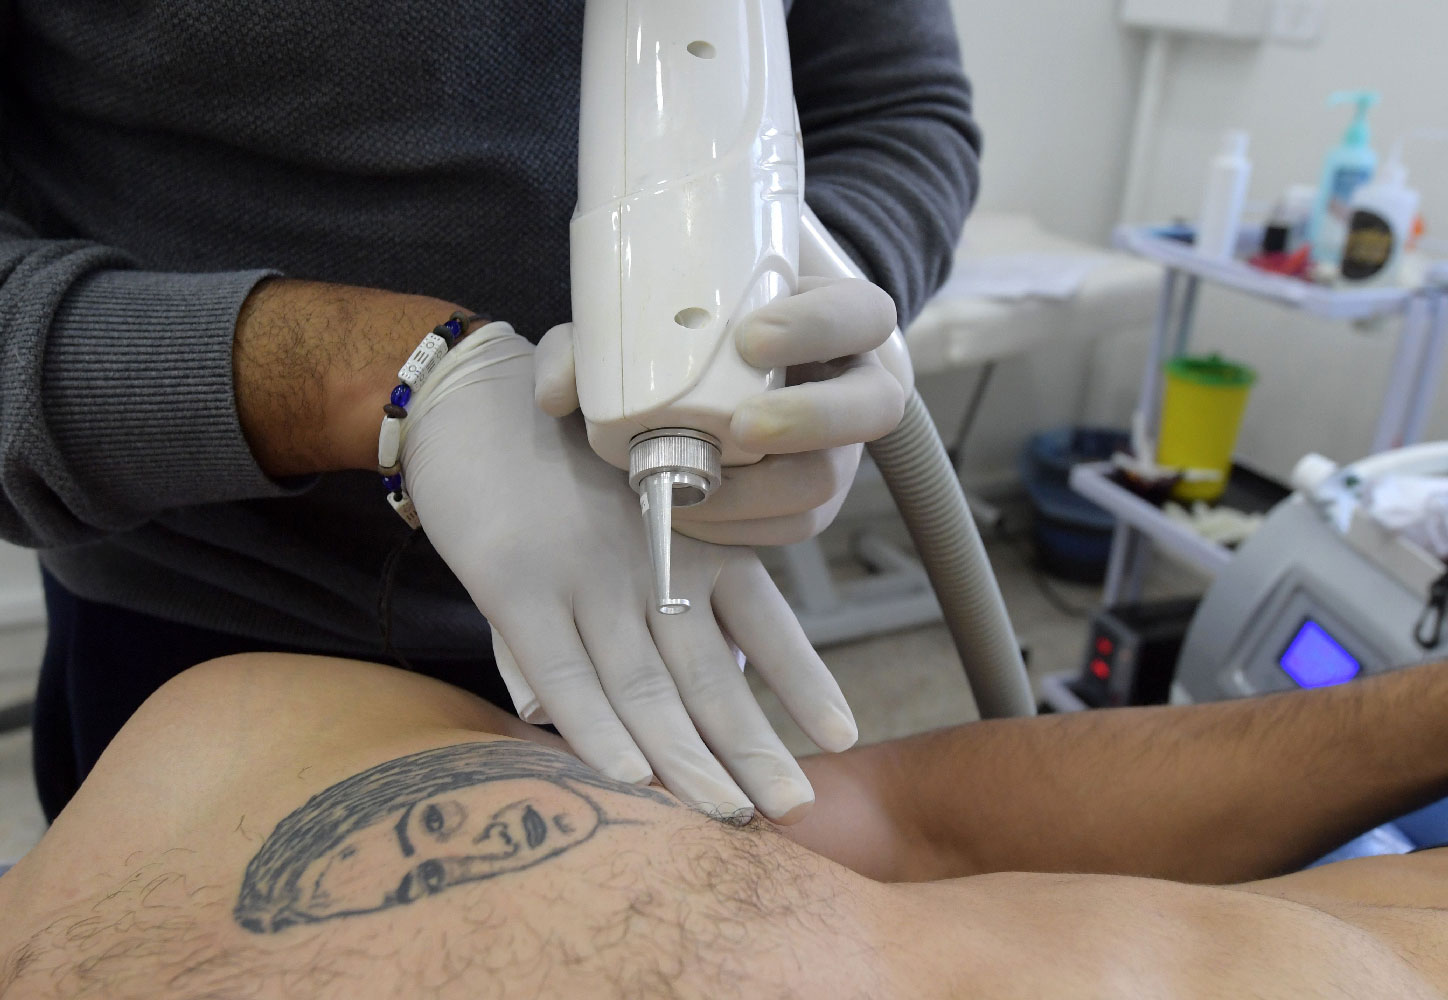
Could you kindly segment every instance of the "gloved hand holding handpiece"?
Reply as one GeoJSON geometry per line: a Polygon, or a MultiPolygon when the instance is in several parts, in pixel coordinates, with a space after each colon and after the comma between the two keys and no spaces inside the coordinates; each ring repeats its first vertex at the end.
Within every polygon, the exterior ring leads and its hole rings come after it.
{"type": "MultiPolygon", "coordinates": [[[[726,630],[810,737],[825,750],[840,751],[854,743],[857,727],[837,685],[805,637],[795,617],[752,552],[680,538],[673,563],[677,588],[694,600],[695,613],[669,618],[653,608],[652,587],[637,499],[618,471],[591,453],[578,418],[554,420],[535,407],[534,349],[505,324],[494,322],[457,345],[412,399],[402,459],[409,489],[430,539],[493,625],[499,665],[520,710],[536,701],[583,760],[620,781],[645,781],[653,774],[684,800],[708,811],[736,817],[755,805],[772,820],[797,820],[814,797],[807,780],[768,723],[738,669],[726,630]]],[[[799,453],[842,447],[851,473],[859,446],[845,443],[888,432],[899,417],[900,391],[893,378],[854,374],[871,369],[871,361],[836,361],[837,344],[868,351],[894,328],[888,296],[863,282],[841,282],[774,304],[744,343],[770,364],[816,362],[841,376],[770,393],[790,401],[779,411],[746,399],[740,419],[762,414],[765,432],[799,453]],[[790,341],[818,345],[815,351],[786,353],[790,341]]],[[[839,473],[819,495],[796,489],[799,460],[834,467],[833,457],[780,461],[739,491],[737,516],[696,523],[727,539],[731,525],[746,525],[740,537],[777,531],[790,517],[821,528],[835,512],[851,477],[839,473]]],[[[556,359],[538,380],[538,393],[555,413],[567,396],[557,332],[539,360],[556,359]]],[[[768,541],[807,536],[797,525],[787,534],[763,535],[768,541]]]]}
{"type": "Polygon", "coordinates": [[[536,352],[502,324],[487,328],[453,351],[414,402],[402,459],[418,514],[438,550],[493,625],[498,666],[521,714],[536,721],[546,714],[584,760],[613,777],[636,782],[655,774],[684,801],[729,815],[755,804],[771,820],[797,819],[814,796],[806,778],[769,725],[739,671],[727,633],[766,679],[807,734],[828,751],[851,746],[857,730],[838,687],[752,551],[709,544],[782,544],[810,537],[833,519],[853,478],[862,443],[890,433],[904,412],[902,387],[871,353],[895,331],[894,302],[868,281],[800,279],[804,169],[783,9],[775,0],[692,5],[591,0],[585,9],[580,111],[578,203],[570,226],[573,325],[551,330],[536,352]],[[714,46],[708,37],[749,42],[714,46]]]}
{"type": "MultiPolygon", "coordinates": [[[[897,323],[893,300],[882,289],[862,279],[800,278],[798,293],[775,300],[741,319],[732,340],[744,362],[758,369],[787,368],[786,387],[746,397],[735,410],[729,428],[736,445],[767,456],[755,464],[723,468],[723,485],[702,504],[674,510],[674,530],[697,539],[728,545],[785,545],[813,537],[832,522],[853,482],[863,444],[889,433],[899,423],[905,402],[903,389],[872,352],[889,338],[897,323]]],[[[552,416],[564,416],[578,408],[571,324],[550,329],[538,346],[538,405],[552,416]]]]}
{"type": "MultiPolygon", "coordinates": [[[[493,323],[459,343],[413,398],[402,458],[409,489],[430,539],[494,627],[494,650],[521,714],[538,719],[540,707],[583,759],[618,780],[641,781],[655,775],[684,801],[734,816],[754,804],[771,819],[797,819],[814,796],[805,777],[756,704],[724,633],[733,638],[810,737],[825,750],[842,751],[856,740],[854,720],[837,686],[752,551],[680,538],[675,551],[675,586],[695,601],[695,614],[667,617],[654,610],[639,504],[620,472],[591,453],[578,417],[554,420],[534,406],[534,391],[549,412],[569,410],[572,351],[563,349],[567,327],[552,330],[537,353],[506,324],[493,323]]],[[[890,298],[865,281],[819,283],[746,319],[737,342],[755,364],[796,363],[799,377],[839,371],[837,378],[795,385],[740,404],[739,422],[758,421],[760,441],[782,440],[779,457],[731,471],[730,485],[716,496],[734,506],[679,527],[731,541],[784,541],[807,537],[831,521],[850,484],[861,440],[888,432],[899,419],[900,386],[868,357],[839,360],[840,346],[867,352],[894,329],[890,298]]]]}

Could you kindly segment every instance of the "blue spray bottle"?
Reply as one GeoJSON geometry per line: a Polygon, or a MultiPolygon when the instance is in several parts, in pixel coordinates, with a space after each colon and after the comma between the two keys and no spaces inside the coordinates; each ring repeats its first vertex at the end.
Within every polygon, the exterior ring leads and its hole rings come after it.
{"type": "Polygon", "coordinates": [[[1367,114],[1380,100],[1377,92],[1363,90],[1335,92],[1329,99],[1329,105],[1349,103],[1357,105],[1355,115],[1341,143],[1327,155],[1309,227],[1309,237],[1315,261],[1335,263],[1340,260],[1347,230],[1349,207],[1355,192],[1372,179],[1377,166],[1377,155],[1371,146],[1367,114]]]}

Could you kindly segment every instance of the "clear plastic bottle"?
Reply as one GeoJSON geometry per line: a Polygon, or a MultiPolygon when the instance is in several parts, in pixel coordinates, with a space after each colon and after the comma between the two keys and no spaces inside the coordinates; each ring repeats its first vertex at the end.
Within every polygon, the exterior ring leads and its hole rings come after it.
{"type": "Polygon", "coordinates": [[[1371,144],[1371,134],[1367,118],[1369,111],[1379,102],[1379,95],[1371,91],[1345,91],[1331,95],[1329,104],[1354,103],[1357,110],[1340,144],[1327,154],[1309,229],[1313,258],[1316,262],[1333,265],[1341,259],[1347,228],[1349,206],[1357,189],[1371,181],[1377,167],[1377,155],[1371,144]]]}
{"type": "Polygon", "coordinates": [[[1248,136],[1244,131],[1232,130],[1224,133],[1220,150],[1211,162],[1195,240],[1195,247],[1198,253],[1217,259],[1229,259],[1236,248],[1242,213],[1251,174],[1251,161],[1247,158],[1248,136]]]}

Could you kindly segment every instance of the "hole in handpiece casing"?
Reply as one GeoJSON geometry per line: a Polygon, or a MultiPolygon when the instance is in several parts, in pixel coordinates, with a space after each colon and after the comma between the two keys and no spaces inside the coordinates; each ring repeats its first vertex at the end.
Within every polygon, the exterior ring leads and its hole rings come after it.
{"type": "Polygon", "coordinates": [[[673,318],[676,324],[687,329],[696,330],[704,328],[711,321],[711,315],[708,310],[698,307],[688,307],[677,312],[673,318]]]}
{"type": "Polygon", "coordinates": [[[716,51],[713,45],[706,41],[700,40],[696,40],[689,43],[686,48],[689,53],[700,59],[712,59],[716,56],[716,51]]]}

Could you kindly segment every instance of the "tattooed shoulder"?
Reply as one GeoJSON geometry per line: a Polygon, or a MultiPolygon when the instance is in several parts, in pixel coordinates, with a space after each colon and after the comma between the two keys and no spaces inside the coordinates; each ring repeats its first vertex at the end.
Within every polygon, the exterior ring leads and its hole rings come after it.
{"type": "Polygon", "coordinates": [[[602,828],[641,822],[612,816],[604,807],[608,795],[644,800],[670,807],[677,803],[658,791],[611,780],[564,753],[530,743],[501,741],[460,744],[420,752],[380,764],[326,788],[279,822],[247,866],[233,916],[241,927],[258,934],[274,934],[294,925],[338,919],[407,905],[458,885],[491,879],[545,864],[594,837],[602,828]]]}
{"type": "MultiPolygon", "coordinates": [[[[295,808],[256,846],[241,848],[234,812],[181,835],[166,852],[138,851],[112,872],[97,873],[94,886],[30,921],[25,939],[0,943],[0,998],[103,996],[126,1000],[233,996],[342,998],[410,996],[557,995],[597,996],[710,995],[725,981],[737,992],[768,994],[801,973],[801,955],[814,970],[872,947],[868,922],[858,918],[860,884],[758,823],[742,829],[698,815],[657,790],[612,781],[565,754],[529,743],[502,741],[458,744],[399,757],[339,780],[295,808]]],[[[866,970],[853,965],[846,976],[861,995],[879,995],[866,970]]]]}

